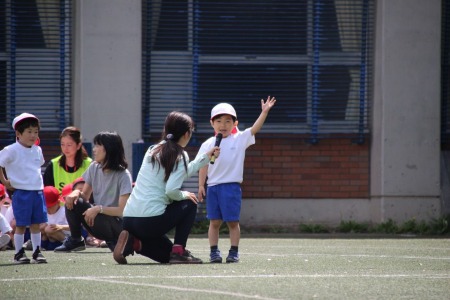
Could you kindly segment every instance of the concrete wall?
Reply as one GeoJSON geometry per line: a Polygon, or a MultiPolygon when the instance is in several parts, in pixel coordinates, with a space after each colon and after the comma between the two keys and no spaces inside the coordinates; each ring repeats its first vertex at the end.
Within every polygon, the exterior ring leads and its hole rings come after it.
{"type": "Polygon", "coordinates": [[[131,169],[132,156],[131,144],[141,137],[141,1],[115,0],[81,0],[75,1],[76,5],[74,59],[74,100],[73,113],[74,125],[81,128],[85,141],[91,142],[94,136],[101,131],[117,131],[121,136],[124,143],[126,156],[131,169]]]}
{"type": "Polygon", "coordinates": [[[439,134],[440,106],[440,56],[441,0],[378,0],[377,5],[375,63],[371,165],[371,217],[374,222],[384,221],[390,218],[399,221],[412,218],[427,219],[439,216],[440,210],[440,138],[439,134]]]}

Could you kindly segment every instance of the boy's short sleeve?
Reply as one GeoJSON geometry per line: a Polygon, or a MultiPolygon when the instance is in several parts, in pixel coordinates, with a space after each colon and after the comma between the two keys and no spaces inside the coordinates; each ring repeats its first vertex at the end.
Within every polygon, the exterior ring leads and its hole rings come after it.
{"type": "Polygon", "coordinates": [[[210,138],[206,140],[206,141],[202,143],[198,152],[195,159],[199,159],[201,155],[207,152],[211,149],[214,144],[215,140],[215,137],[210,137],[210,138]]]}
{"type": "Polygon", "coordinates": [[[9,147],[8,146],[1,150],[0,153],[0,165],[1,167],[5,167],[9,162],[13,160],[12,156],[14,153],[13,151],[9,151],[9,147]]]}

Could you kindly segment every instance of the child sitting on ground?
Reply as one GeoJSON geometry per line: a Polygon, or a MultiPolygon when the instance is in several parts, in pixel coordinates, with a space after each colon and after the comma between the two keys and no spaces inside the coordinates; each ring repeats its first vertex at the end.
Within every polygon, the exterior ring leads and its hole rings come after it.
{"type": "Polygon", "coordinates": [[[49,250],[53,250],[62,244],[66,237],[70,236],[70,232],[69,227],[65,214],[65,207],[61,205],[61,201],[59,191],[53,186],[45,186],[44,189],[44,196],[46,201],[48,222],[41,224],[42,244],[41,243],[42,248],[49,250]]]}
{"type": "Polygon", "coordinates": [[[7,246],[11,243],[12,229],[8,221],[4,215],[10,205],[10,200],[3,185],[1,183],[0,185],[0,203],[1,207],[0,218],[0,251],[5,250],[6,250],[7,246]]]}

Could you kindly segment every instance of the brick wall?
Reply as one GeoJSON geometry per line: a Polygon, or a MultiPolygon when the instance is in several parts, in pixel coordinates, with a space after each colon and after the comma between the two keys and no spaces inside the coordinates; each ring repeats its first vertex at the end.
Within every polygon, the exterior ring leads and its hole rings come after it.
{"type": "MultiPolygon", "coordinates": [[[[274,138],[257,136],[256,144],[247,148],[244,173],[244,180],[242,186],[243,198],[369,198],[369,142],[362,145],[353,144],[349,138],[320,140],[318,144],[314,145],[307,143],[304,136],[291,135],[281,138],[274,138]]],[[[198,147],[189,147],[190,158],[194,158],[198,147]]]]}
{"type": "Polygon", "coordinates": [[[290,139],[257,138],[257,143],[247,150],[243,187],[243,198],[365,198],[369,196],[369,150],[368,143],[362,145],[352,144],[349,139],[325,139],[314,145],[306,143],[304,138],[290,139]]]}

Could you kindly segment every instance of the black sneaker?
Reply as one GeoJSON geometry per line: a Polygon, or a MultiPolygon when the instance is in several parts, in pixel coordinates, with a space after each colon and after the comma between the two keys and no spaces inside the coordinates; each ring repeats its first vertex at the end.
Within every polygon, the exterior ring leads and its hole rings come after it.
{"type": "Polygon", "coordinates": [[[203,262],[202,260],[193,256],[192,255],[189,250],[184,250],[184,253],[181,255],[172,252],[170,255],[169,265],[170,264],[202,264],[203,262]]]}
{"type": "Polygon", "coordinates": [[[40,249],[39,245],[34,252],[32,256],[32,263],[38,263],[36,264],[43,263],[47,263],[47,261],[45,257],[42,254],[40,250],[40,249]]]}
{"type": "Polygon", "coordinates": [[[19,264],[28,264],[30,263],[30,259],[28,259],[25,253],[25,249],[23,247],[19,252],[14,255],[14,263],[19,264]]]}
{"type": "Polygon", "coordinates": [[[62,245],[54,249],[54,252],[66,252],[77,251],[81,251],[86,249],[84,238],[81,239],[81,241],[75,242],[71,237],[67,237],[69,238],[66,238],[62,245]]]}

